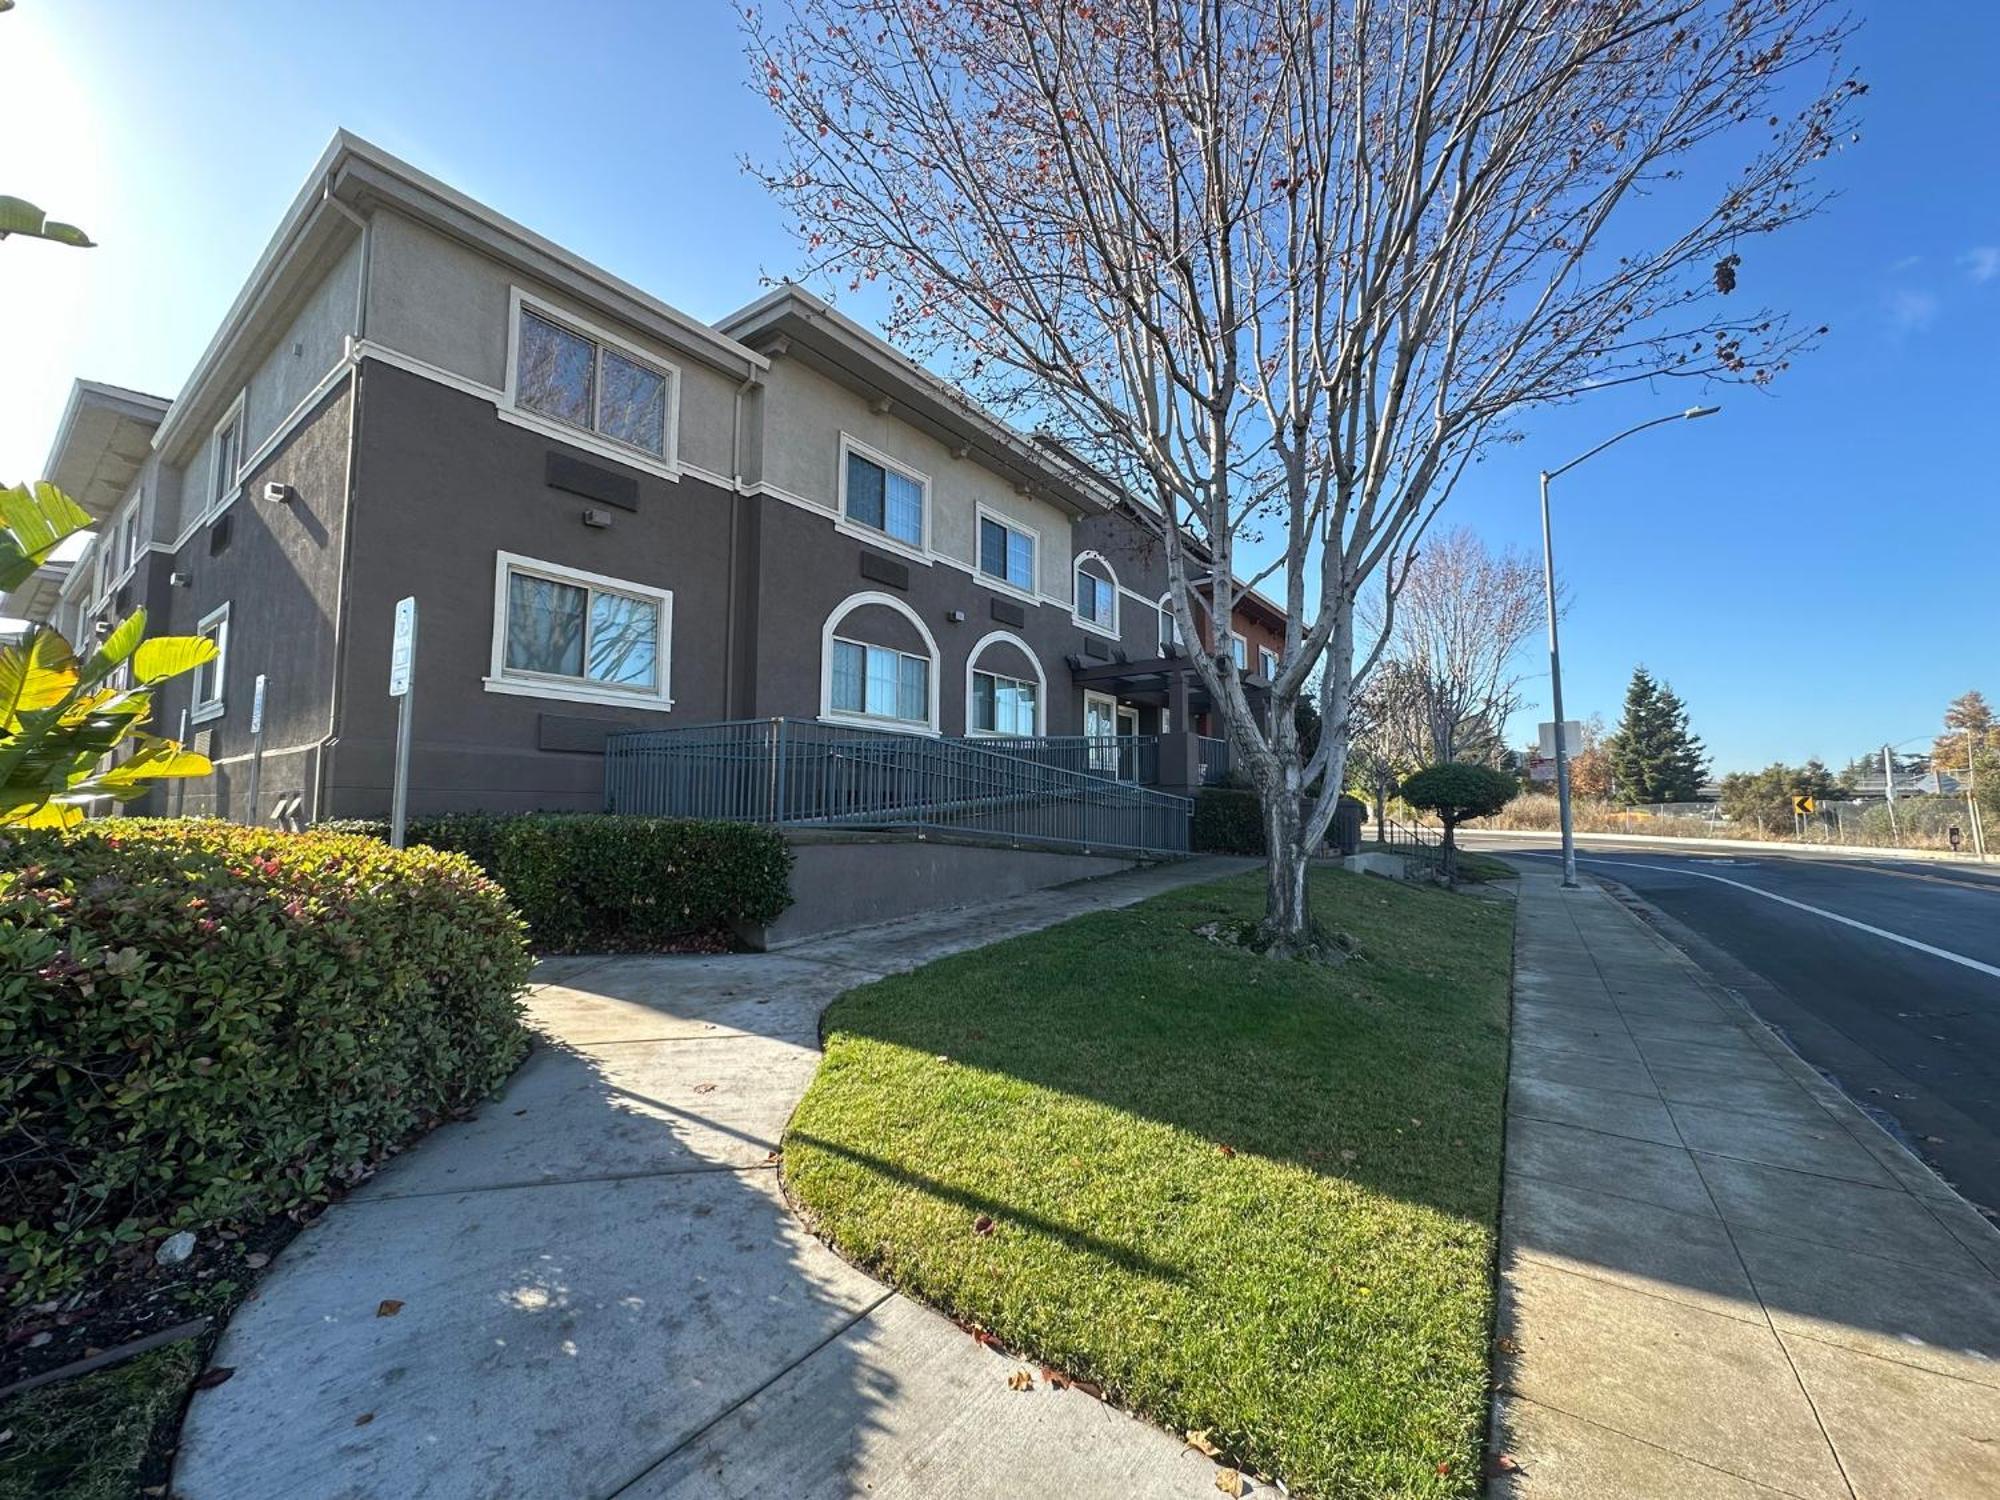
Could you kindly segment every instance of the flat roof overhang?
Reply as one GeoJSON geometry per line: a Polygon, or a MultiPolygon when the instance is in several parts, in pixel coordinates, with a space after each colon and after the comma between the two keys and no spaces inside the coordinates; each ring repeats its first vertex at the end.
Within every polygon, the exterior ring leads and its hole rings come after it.
{"type": "Polygon", "coordinates": [[[44,471],[44,477],[63,491],[96,520],[104,520],[129,491],[150,454],[154,434],[169,407],[167,399],[95,381],[75,380],[44,471]]]}
{"type": "MultiPolygon", "coordinates": [[[[1214,711],[1213,699],[1187,656],[1162,657],[1138,661],[1096,661],[1080,656],[1068,657],[1073,684],[1132,703],[1158,707],[1170,706],[1174,677],[1184,677],[1189,713],[1208,713],[1214,711]]],[[[1254,699],[1268,693],[1269,683],[1261,677],[1245,674],[1244,687],[1254,699]]]]}

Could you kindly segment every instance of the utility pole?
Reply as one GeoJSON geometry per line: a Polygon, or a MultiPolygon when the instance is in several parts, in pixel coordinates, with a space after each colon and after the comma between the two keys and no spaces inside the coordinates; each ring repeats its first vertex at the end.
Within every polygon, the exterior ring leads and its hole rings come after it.
{"type": "Polygon", "coordinates": [[[1974,729],[1967,728],[1968,752],[1968,787],[1967,796],[1973,845],[1976,858],[1983,864],[1986,857],[1986,850],[1982,815],[1977,796],[1977,782],[1976,763],[1977,745],[1974,729]]]}

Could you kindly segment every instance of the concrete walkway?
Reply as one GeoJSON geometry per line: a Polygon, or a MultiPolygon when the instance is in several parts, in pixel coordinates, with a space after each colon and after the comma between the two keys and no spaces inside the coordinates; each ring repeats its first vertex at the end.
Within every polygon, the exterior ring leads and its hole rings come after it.
{"type": "Polygon", "coordinates": [[[1967,1500],[2000,1495],[2000,1234],[1727,994],[1598,886],[1567,894],[1541,862],[1521,861],[1515,1008],[1502,1231],[1501,1344],[1496,1444],[1520,1465],[1494,1489],[1511,1500],[1648,1500],[1652,1497],[1967,1500]]]}
{"type": "Polygon", "coordinates": [[[529,1012],[545,1043],[475,1120],[442,1128],[299,1236],[225,1333],[214,1359],[235,1376],[192,1400],[173,1483],[180,1500],[335,1497],[884,1496],[1215,1496],[1214,1466],[1176,1439],[1073,1390],[1009,1390],[1016,1364],[845,1264],[799,1227],[779,1194],[774,1149],[818,1062],[817,1015],[842,990],[928,960],[1251,866],[1207,858],[969,909],[918,917],[761,956],[557,959],[538,968],[529,1012]]]}

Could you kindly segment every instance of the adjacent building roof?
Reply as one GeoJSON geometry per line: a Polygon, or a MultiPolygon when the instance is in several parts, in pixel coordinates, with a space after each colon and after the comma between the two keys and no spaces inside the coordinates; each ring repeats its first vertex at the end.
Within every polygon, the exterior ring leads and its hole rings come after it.
{"type": "Polygon", "coordinates": [[[1027,491],[1077,515],[1099,514],[1114,506],[1117,497],[1084,468],[992,415],[962,391],[821,299],[789,283],[720,320],[720,331],[752,347],[784,353],[874,400],[890,402],[901,417],[954,450],[977,454],[979,461],[1027,491]]]}

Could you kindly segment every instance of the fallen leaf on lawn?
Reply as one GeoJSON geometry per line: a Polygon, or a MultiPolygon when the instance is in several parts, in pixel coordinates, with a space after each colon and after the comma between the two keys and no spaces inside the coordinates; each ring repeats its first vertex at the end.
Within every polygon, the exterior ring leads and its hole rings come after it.
{"type": "Polygon", "coordinates": [[[782,1155],[781,1151],[775,1149],[768,1152],[765,1159],[766,1164],[780,1162],[782,1155]]]}
{"type": "Polygon", "coordinates": [[[975,1341],[983,1346],[998,1350],[1002,1348],[1001,1342],[989,1331],[983,1329],[976,1328],[969,1330],[975,1341]]]}
{"type": "Polygon", "coordinates": [[[698,1094],[705,1094],[714,1091],[717,1085],[712,1082],[704,1082],[695,1085],[693,1091],[698,1094]]]}
{"type": "Polygon", "coordinates": [[[1521,1348],[1520,1343],[1509,1336],[1501,1336],[1495,1340],[1495,1347],[1499,1352],[1510,1355],[1519,1353],[1521,1348]]]}
{"type": "Polygon", "coordinates": [[[360,1414],[354,1421],[353,1425],[359,1427],[367,1425],[373,1421],[375,1414],[371,1411],[360,1414]]]}
{"type": "Polygon", "coordinates": [[[1186,1443],[1209,1458],[1216,1458],[1221,1451],[1211,1440],[1210,1429],[1200,1429],[1186,1432],[1186,1443]]]}
{"type": "Polygon", "coordinates": [[[1072,1388],[1102,1402],[1104,1398],[1102,1388],[1091,1382],[1073,1378],[1068,1382],[1072,1388]]]}
{"type": "Polygon", "coordinates": [[[1517,1460],[1509,1453],[1501,1452],[1493,1456],[1490,1463],[1490,1470],[1497,1473],[1511,1473],[1519,1470],[1520,1466],[1517,1460]]]}
{"type": "Polygon", "coordinates": [[[1053,1389],[1059,1390],[1067,1387],[1069,1382],[1066,1376],[1044,1364],[1040,1369],[1042,1380],[1053,1389]]]}
{"type": "Polygon", "coordinates": [[[936,1054],[936,1061],[943,1063],[949,1063],[951,1058],[946,1054],[936,1054]]]}
{"type": "Polygon", "coordinates": [[[1343,1149],[1340,1154],[1342,1161],[1346,1163],[1351,1163],[1358,1159],[1358,1153],[1351,1149],[1343,1149]]]}
{"type": "Polygon", "coordinates": [[[230,1379],[235,1372],[234,1367],[212,1366],[201,1374],[193,1383],[193,1389],[205,1391],[216,1387],[230,1379]]]}
{"type": "Polygon", "coordinates": [[[251,1269],[259,1269],[268,1264],[270,1257],[267,1253],[259,1252],[253,1252],[245,1256],[245,1265],[251,1269]]]}
{"type": "Polygon", "coordinates": [[[1246,1493],[1246,1487],[1242,1475],[1234,1468],[1222,1468],[1217,1471],[1214,1482],[1217,1489],[1226,1495],[1234,1497],[1243,1497],[1246,1493]]]}
{"type": "Polygon", "coordinates": [[[375,1315],[379,1318],[396,1316],[405,1305],[403,1301],[395,1299],[384,1299],[378,1305],[375,1315]]]}
{"type": "Polygon", "coordinates": [[[1018,1369],[1008,1376],[1007,1384],[1012,1391],[1025,1391],[1033,1389],[1035,1383],[1033,1374],[1025,1369],[1018,1369]]]}
{"type": "Polygon", "coordinates": [[[1236,1154],[1234,1148],[1226,1144],[1219,1144],[1218,1149],[1225,1158],[1233,1158],[1236,1154]]]}
{"type": "Polygon", "coordinates": [[[1436,1474],[1440,1476],[1448,1476],[1451,1471],[1451,1464],[1447,1461],[1441,1461],[1437,1463],[1435,1470],[1436,1474]]]}
{"type": "Polygon", "coordinates": [[[994,1231],[995,1222],[989,1215],[981,1214],[976,1218],[973,1226],[975,1233],[984,1236],[989,1235],[994,1231]]]}

